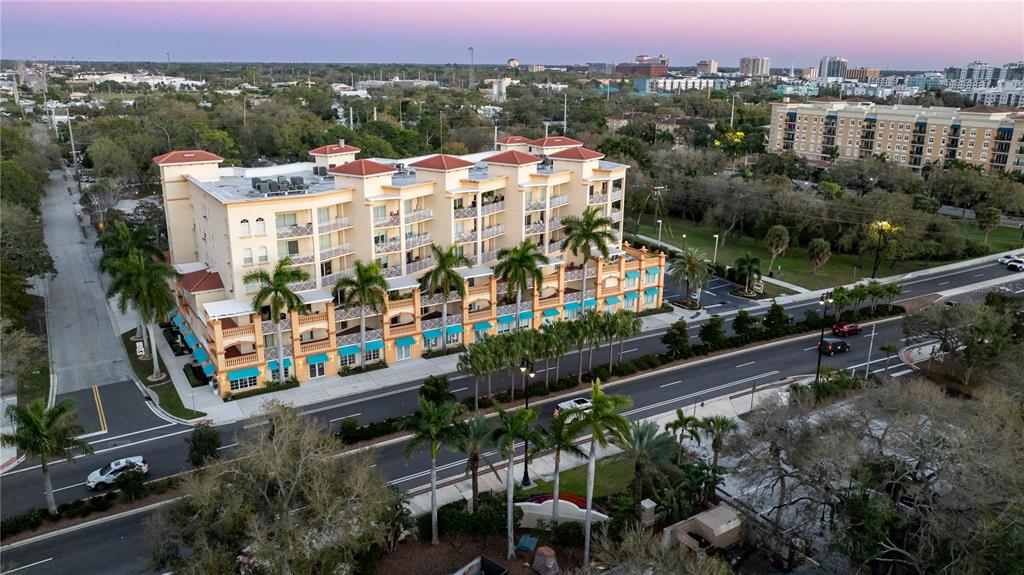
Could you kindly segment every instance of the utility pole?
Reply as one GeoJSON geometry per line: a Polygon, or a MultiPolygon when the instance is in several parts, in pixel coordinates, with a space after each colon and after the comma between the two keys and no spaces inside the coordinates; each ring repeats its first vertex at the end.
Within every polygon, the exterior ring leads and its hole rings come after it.
{"type": "Polygon", "coordinates": [[[567,126],[567,95],[564,91],[563,94],[563,135],[568,135],[567,126]]]}
{"type": "Polygon", "coordinates": [[[865,379],[866,381],[871,372],[871,359],[876,331],[877,324],[873,324],[872,329],[869,346],[868,353],[867,364],[865,370],[865,379]]]}
{"type": "Polygon", "coordinates": [[[469,82],[469,88],[471,91],[476,84],[475,79],[475,70],[474,53],[474,49],[471,45],[468,49],[470,57],[471,63],[470,61],[469,82]]]}
{"type": "Polygon", "coordinates": [[[730,131],[733,127],[734,123],[735,105],[735,102],[737,95],[733,93],[732,97],[730,117],[730,131]]]}
{"type": "Polygon", "coordinates": [[[80,169],[78,163],[73,134],[71,115],[69,110],[68,123],[69,137],[71,148],[72,161],[75,169],[75,177],[77,189],[80,195],[82,191],[80,169]]]}

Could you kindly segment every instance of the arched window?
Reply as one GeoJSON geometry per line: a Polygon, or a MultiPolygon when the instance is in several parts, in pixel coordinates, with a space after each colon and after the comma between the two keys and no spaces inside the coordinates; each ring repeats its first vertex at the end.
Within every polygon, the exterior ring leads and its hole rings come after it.
{"type": "Polygon", "coordinates": [[[253,254],[252,249],[247,247],[243,251],[243,263],[248,265],[253,263],[253,254]]]}
{"type": "Polygon", "coordinates": [[[247,219],[243,219],[240,223],[240,236],[251,236],[250,224],[247,219]]]}
{"type": "Polygon", "coordinates": [[[266,233],[265,226],[265,222],[263,218],[257,218],[255,221],[255,235],[265,235],[266,233]]]}
{"type": "Polygon", "coordinates": [[[260,246],[258,249],[258,253],[259,263],[266,263],[269,261],[267,248],[264,246],[260,246]]]}

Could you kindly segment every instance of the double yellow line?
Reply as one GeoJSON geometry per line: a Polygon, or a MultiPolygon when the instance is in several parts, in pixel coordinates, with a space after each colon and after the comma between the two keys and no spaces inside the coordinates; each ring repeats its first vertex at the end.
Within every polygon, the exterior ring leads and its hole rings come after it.
{"type": "Polygon", "coordinates": [[[108,429],[104,410],[99,391],[98,386],[93,386],[92,388],[96,405],[99,423],[101,431],[106,432],[108,429]]]}

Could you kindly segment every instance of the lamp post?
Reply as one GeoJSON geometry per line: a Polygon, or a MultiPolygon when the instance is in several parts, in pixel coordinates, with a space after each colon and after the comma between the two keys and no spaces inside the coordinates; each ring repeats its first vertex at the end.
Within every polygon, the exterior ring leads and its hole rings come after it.
{"type": "Polygon", "coordinates": [[[895,231],[895,227],[887,221],[876,221],[871,224],[876,230],[878,234],[871,277],[872,279],[876,278],[880,260],[880,252],[887,233],[890,232],[895,231]]]}
{"type": "MultiPolygon", "coordinates": [[[[533,362],[524,357],[521,361],[520,370],[523,383],[525,403],[524,408],[529,410],[529,398],[528,385],[527,380],[532,381],[536,374],[533,368],[533,362]]],[[[529,437],[524,437],[524,469],[521,487],[525,488],[529,488],[532,484],[529,474],[529,437]]]]}
{"type": "Polygon", "coordinates": [[[827,291],[821,295],[818,303],[822,308],[822,315],[820,320],[821,324],[821,331],[819,339],[817,364],[815,382],[817,384],[820,378],[820,374],[822,353],[822,349],[825,327],[827,322],[825,320],[825,313],[827,310],[827,305],[833,303],[832,291],[827,291]]]}
{"type": "Polygon", "coordinates": [[[715,245],[713,257],[713,263],[717,263],[717,255],[719,240],[719,234],[714,234],[713,236],[715,240],[715,245]]]}
{"type": "Polygon", "coordinates": [[[684,249],[688,249],[687,242],[687,236],[688,235],[684,234],[682,236],[683,243],[683,247],[684,249]]]}
{"type": "Polygon", "coordinates": [[[661,241],[662,236],[662,232],[663,220],[659,219],[657,220],[658,228],[658,235],[657,237],[659,250],[662,246],[661,241]]]}

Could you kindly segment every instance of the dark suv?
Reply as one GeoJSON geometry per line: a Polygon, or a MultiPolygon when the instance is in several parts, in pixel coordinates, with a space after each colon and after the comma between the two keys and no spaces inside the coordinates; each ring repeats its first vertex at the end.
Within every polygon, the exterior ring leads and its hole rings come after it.
{"type": "Polygon", "coordinates": [[[848,343],[842,339],[834,338],[824,338],[818,344],[819,353],[832,356],[838,353],[848,352],[850,348],[848,343]]]}

